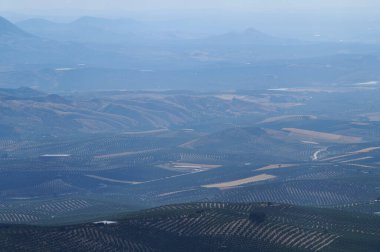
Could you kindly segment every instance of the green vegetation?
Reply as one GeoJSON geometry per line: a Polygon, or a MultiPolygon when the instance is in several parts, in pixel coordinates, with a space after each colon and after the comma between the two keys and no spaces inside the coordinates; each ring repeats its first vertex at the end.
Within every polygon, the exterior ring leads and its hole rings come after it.
{"type": "MultiPolygon", "coordinates": [[[[378,251],[380,201],[380,172],[379,167],[380,139],[379,122],[354,122],[350,120],[333,120],[321,119],[298,107],[288,104],[286,109],[278,102],[279,96],[293,103],[299,101],[304,94],[280,95],[276,92],[253,93],[249,96],[237,96],[229,94],[149,93],[105,93],[90,101],[77,97],[53,98],[29,89],[2,91],[5,120],[8,126],[0,126],[0,246],[6,251],[63,251],[179,251],[351,251],[361,248],[367,251],[378,251]],[[44,125],[49,130],[29,131],[34,120],[44,125]],[[63,125],[54,118],[63,116],[71,118],[73,125],[63,125]],[[31,106],[29,115],[19,114],[18,106],[31,106]],[[104,219],[118,222],[110,225],[90,224],[104,219]],[[338,141],[340,135],[360,141],[355,143],[338,141]],[[93,112],[90,125],[86,114],[82,110],[85,106],[93,112]],[[261,98],[268,102],[251,115],[261,98]],[[291,116],[280,116],[284,109],[296,113],[291,116]],[[147,125],[144,131],[137,131],[141,124],[147,125]],[[133,102],[134,113],[126,112],[133,102]],[[289,132],[289,128],[302,130],[289,132]],[[205,121],[212,114],[213,120],[205,121]]],[[[360,114],[366,110],[359,107],[360,114]]]]}
{"type": "Polygon", "coordinates": [[[331,210],[325,210],[313,208],[306,208],[269,203],[245,204],[217,203],[206,202],[189,204],[171,205],[150,209],[123,217],[118,217],[115,224],[84,224],[68,226],[51,227],[29,226],[14,226],[4,225],[0,227],[0,244],[3,250],[14,251],[60,251],[64,250],[77,251],[188,251],[194,250],[199,251],[250,251],[254,250],[265,251],[356,251],[359,247],[366,251],[377,251],[380,247],[380,218],[368,215],[360,215],[331,210]]]}

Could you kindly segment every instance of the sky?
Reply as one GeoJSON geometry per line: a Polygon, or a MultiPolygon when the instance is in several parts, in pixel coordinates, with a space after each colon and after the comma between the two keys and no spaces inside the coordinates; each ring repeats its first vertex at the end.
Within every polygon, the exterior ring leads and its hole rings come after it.
{"type": "MultiPolygon", "coordinates": [[[[31,18],[43,18],[58,22],[69,22],[81,16],[93,16],[109,18],[130,18],[142,21],[155,21],[166,20],[178,22],[178,20],[191,20],[193,26],[202,25],[210,20],[218,20],[213,24],[209,24],[216,30],[215,26],[219,26],[229,30],[239,30],[251,26],[279,36],[291,37],[302,32],[308,36],[312,33],[320,33],[320,27],[328,28],[333,25],[335,30],[347,30],[351,27],[362,27],[369,28],[380,23],[380,0],[0,0],[0,15],[14,22],[22,21],[31,18]]],[[[187,26],[191,23],[187,21],[187,26]]]]}
{"type": "Polygon", "coordinates": [[[0,15],[15,23],[32,18],[42,18],[57,22],[70,22],[82,16],[90,16],[110,18],[131,18],[143,22],[147,21],[153,23],[157,21],[166,21],[165,25],[175,23],[179,27],[197,31],[202,27],[213,32],[240,31],[249,27],[253,27],[266,33],[281,37],[305,39],[314,36],[325,38],[331,35],[341,37],[353,30],[368,31],[380,26],[380,0],[0,0],[0,15]]]}
{"type": "Polygon", "coordinates": [[[141,11],[164,10],[183,10],[206,9],[217,9],[237,11],[319,11],[324,10],[328,11],[347,10],[355,10],[359,9],[368,10],[372,10],[380,7],[380,0],[0,0],[0,11],[26,12],[30,10],[52,10],[57,9],[95,11],[99,11],[103,10],[108,12],[113,10],[124,11],[141,11]]]}

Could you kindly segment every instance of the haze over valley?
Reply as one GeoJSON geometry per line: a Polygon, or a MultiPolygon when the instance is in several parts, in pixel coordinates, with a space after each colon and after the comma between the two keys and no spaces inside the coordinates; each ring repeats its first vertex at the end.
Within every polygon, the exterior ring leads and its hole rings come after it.
{"type": "Polygon", "coordinates": [[[0,69],[0,246],[2,251],[332,251],[380,251],[380,237],[380,41],[376,3],[368,0],[368,6],[348,0],[330,4],[287,0],[287,5],[272,2],[220,1],[219,7],[211,0],[203,2],[195,1],[186,9],[169,0],[160,1],[162,9],[152,3],[112,0],[113,5],[99,0],[92,3],[64,1],[55,9],[49,1],[37,0],[35,9],[23,0],[18,5],[6,0],[0,7],[0,69]]]}

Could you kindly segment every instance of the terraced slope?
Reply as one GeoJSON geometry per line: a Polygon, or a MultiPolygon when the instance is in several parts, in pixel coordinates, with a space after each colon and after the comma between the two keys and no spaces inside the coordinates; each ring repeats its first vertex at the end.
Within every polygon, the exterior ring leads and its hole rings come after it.
{"type": "MultiPolygon", "coordinates": [[[[77,221],[88,221],[100,216],[127,212],[170,204],[211,201],[237,203],[272,202],[304,206],[334,208],[374,214],[380,213],[380,199],[379,141],[355,144],[313,143],[307,140],[294,139],[290,136],[280,134],[273,129],[254,127],[235,127],[214,133],[206,134],[196,130],[172,129],[152,131],[88,135],[64,138],[63,137],[24,141],[0,140],[0,223],[9,224],[71,224],[77,221]],[[87,202],[74,204],[70,202],[87,202]]],[[[319,130],[312,127],[304,127],[311,130],[319,130]]],[[[343,131],[336,134],[349,135],[343,131]]],[[[280,130],[286,125],[279,125],[280,130]]]]}
{"type": "Polygon", "coordinates": [[[369,215],[360,215],[332,210],[326,210],[268,203],[245,204],[219,203],[204,202],[188,204],[170,205],[147,210],[123,217],[119,217],[117,223],[105,225],[101,224],[84,224],[72,226],[49,227],[33,226],[18,226],[6,225],[0,226],[0,245],[3,251],[155,251],[359,251],[380,251],[380,218],[369,215]]]}

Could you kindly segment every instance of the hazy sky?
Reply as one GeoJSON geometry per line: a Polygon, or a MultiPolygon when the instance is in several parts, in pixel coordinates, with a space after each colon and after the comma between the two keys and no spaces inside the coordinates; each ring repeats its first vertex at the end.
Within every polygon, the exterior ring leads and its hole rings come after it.
{"type": "Polygon", "coordinates": [[[69,9],[81,9],[89,11],[94,10],[96,11],[103,10],[109,11],[116,10],[134,11],[139,10],[175,10],[198,9],[218,9],[240,11],[238,10],[251,11],[260,11],[264,10],[285,11],[314,10],[350,10],[367,9],[369,10],[380,7],[380,0],[0,0],[0,11],[19,11],[26,12],[30,10],[69,9]]]}

